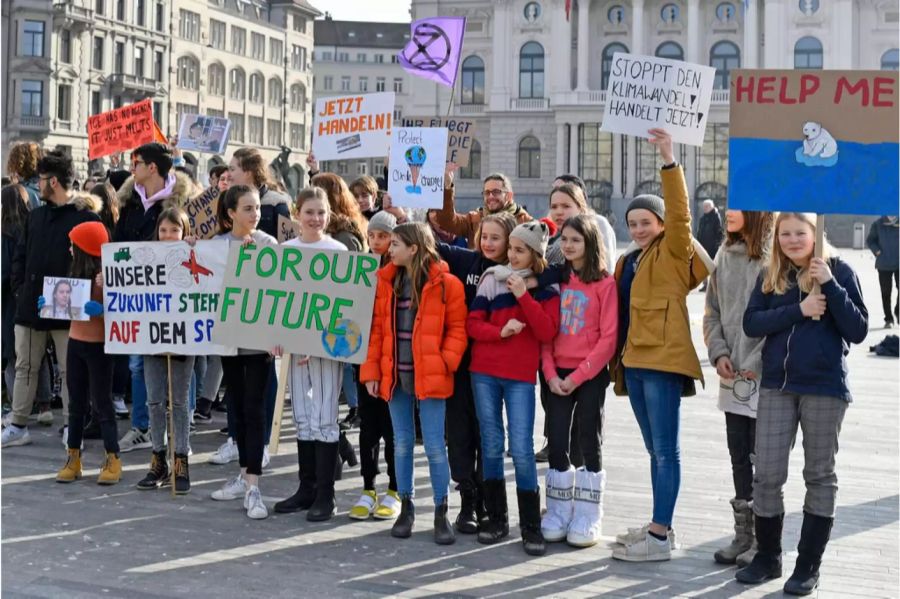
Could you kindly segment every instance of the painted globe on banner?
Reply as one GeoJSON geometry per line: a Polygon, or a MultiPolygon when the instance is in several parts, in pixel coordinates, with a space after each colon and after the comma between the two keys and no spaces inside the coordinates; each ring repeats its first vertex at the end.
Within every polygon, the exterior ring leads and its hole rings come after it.
{"type": "Polygon", "coordinates": [[[352,320],[346,319],[342,319],[335,322],[334,333],[326,330],[322,334],[322,342],[323,346],[330,356],[336,359],[348,358],[356,353],[360,349],[362,342],[362,335],[358,324],[352,320]]]}
{"type": "Polygon", "coordinates": [[[405,153],[405,159],[408,165],[413,166],[422,166],[426,159],[426,153],[424,147],[416,145],[418,146],[412,146],[407,149],[405,153]]]}

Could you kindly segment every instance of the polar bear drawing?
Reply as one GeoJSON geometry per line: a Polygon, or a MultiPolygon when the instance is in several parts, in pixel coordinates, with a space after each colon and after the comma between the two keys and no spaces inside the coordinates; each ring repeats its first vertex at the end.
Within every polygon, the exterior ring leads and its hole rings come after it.
{"type": "Polygon", "coordinates": [[[805,123],[803,127],[804,140],[803,143],[803,154],[811,157],[830,158],[834,156],[837,152],[837,143],[833,136],[819,123],[810,121],[805,123]]]}

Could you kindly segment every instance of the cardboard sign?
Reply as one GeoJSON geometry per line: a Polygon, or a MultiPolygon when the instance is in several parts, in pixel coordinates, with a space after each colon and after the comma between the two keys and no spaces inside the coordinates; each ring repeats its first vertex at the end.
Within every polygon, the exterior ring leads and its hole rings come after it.
{"type": "Polygon", "coordinates": [[[90,300],[91,288],[91,281],[87,279],[80,279],[64,277],[44,277],[42,295],[45,300],[45,306],[39,310],[39,317],[43,319],[69,320],[86,321],[91,317],[84,313],[84,305],[90,300]]]}
{"type": "Polygon", "coordinates": [[[177,148],[190,151],[205,152],[220,154],[224,153],[227,145],[231,124],[229,119],[222,117],[216,117],[194,114],[184,114],[182,118],[179,129],[177,148]]]}
{"type": "Polygon", "coordinates": [[[387,156],[390,142],[395,96],[393,92],[376,93],[339,97],[320,98],[316,101],[315,114],[315,121],[312,145],[315,156],[320,161],[324,160],[387,156]]]}
{"type": "Polygon", "coordinates": [[[263,246],[232,244],[228,255],[228,266],[213,338],[217,343],[249,349],[268,350],[280,344],[286,353],[314,356],[358,364],[363,362],[367,353],[379,261],[377,256],[358,252],[336,251],[286,246],[263,246]]]}
{"type": "Polygon", "coordinates": [[[192,235],[199,239],[206,240],[212,239],[217,233],[217,212],[218,196],[212,197],[205,192],[198,196],[187,201],[184,207],[190,221],[192,235]]]}
{"type": "Polygon", "coordinates": [[[700,146],[703,142],[715,76],[715,68],[707,66],[654,57],[616,52],[613,57],[601,130],[647,138],[651,136],[646,132],[652,128],[663,128],[669,132],[675,142],[700,146]]]}
{"type": "Polygon", "coordinates": [[[91,160],[121,151],[132,149],[156,139],[151,100],[149,98],[136,103],[96,115],[90,116],[88,120],[88,135],[89,147],[88,156],[91,160]]]}
{"type": "Polygon", "coordinates": [[[235,350],[212,342],[229,245],[226,240],[198,241],[193,248],[185,242],[148,242],[103,244],[102,249],[104,290],[105,352],[111,354],[233,355],[235,350]]]}
{"type": "Polygon", "coordinates": [[[448,131],[447,161],[455,163],[461,167],[469,166],[471,148],[476,135],[476,125],[475,121],[467,119],[432,117],[403,117],[402,122],[402,127],[445,127],[448,131]]]}
{"type": "Polygon", "coordinates": [[[443,204],[444,174],[447,152],[448,129],[440,127],[435,128],[396,128],[393,135],[388,170],[388,191],[393,205],[412,208],[441,208],[443,204]]]}
{"type": "Polygon", "coordinates": [[[295,221],[282,215],[278,215],[277,224],[277,240],[279,244],[289,240],[294,239],[300,236],[300,225],[295,221]]]}
{"type": "Polygon", "coordinates": [[[840,71],[736,70],[731,72],[729,163],[729,209],[815,212],[821,214],[853,214],[896,215],[898,207],[898,123],[900,116],[900,90],[897,71],[840,71]]]}

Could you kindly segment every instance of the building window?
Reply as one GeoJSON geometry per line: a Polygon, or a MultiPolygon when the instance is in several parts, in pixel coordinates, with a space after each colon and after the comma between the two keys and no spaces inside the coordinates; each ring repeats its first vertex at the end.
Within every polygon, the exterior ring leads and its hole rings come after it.
{"type": "Polygon", "coordinates": [[[533,136],[525,136],[519,143],[518,150],[518,165],[517,174],[519,178],[540,178],[541,172],[540,141],[533,136]]]}
{"type": "Polygon", "coordinates": [[[484,95],[485,75],[484,62],[479,56],[468,56],[463,62],[462,67],[461,92],[461,104],[484,104],[484,95]]]}
{"type": "Polygon", "coordinates": [[[376,80],[376,92],[384,92],[386,87],[386,81],[385,77],[377,77],[376,80]]]}
{"type": "Polygon", "coordinates": [[[684,59],[684,55],[682,47],[676,42],[667,41],[659,45],[655,53],[657,57],[680,61],[684,59]]]}
{"type": "Polygon", "coordinates": [[[237,142],[244,142],[244,116],[240,113],[229,112],[228,117],[231,122],[230,138],[237,142]]]}
{"type": "Polygon", "coordinates": [[[225,118],[225,114],[224,111],[210,108],[207,108],[206,111],[207,115],[215,117],[225,118]]]}
{"type": "Polygon", "coordinates": [[[660,184],[660,177],[657,162],[657,151],[654,146],[646,140],[641,138],[636,138],[636,185],[633,196],[642,193],[653,193],[660,196],[660,194],[654,186],[660,184]]]}
{"type": "Polygon", "coordinates": [[[69,85],[59,85],[57,89],[57,118],[64,121],[70,120],[71,116],[71,107],[72,87],[69,85]]]}
{"type": "Polygon", "coordinates": [[[290,147],[298,149],[303,148],[303,125],[291,123],[289,127],[290,143],[290,147]]]}
{"type": "Polygon", "coordinates": [[[254,103],[260,104],[264,101],[263,92],[264,80],[261,74],[255,73],[249,77],[249,87],[248,92],[249,100],[254,103]]]}
{"type": "Polygon", "coordinates": [[[216,49],[224,50],[226,46],[226,24],[223,22],[210,19],[210,45],[216,49]]]}
{"type": "Polygon", "coordinates": [[[519,98],[544,98],[544,53],[543,48],[538,42],[528,42],[521,47],[519,67],[519,98]]]}
{"type": "Polygon", "coordinates": [[[163,82],[164,60],[164,55],[162,51],[155,52],[154,67],[154,79],[158,82],[163,82]]]}
{"type": "Polygon", "coordinates": [[[124,73],[124,68],[125,46],[124,42],[115,42],[114,67],[114,71],[117,73],[124,73]]]}
{"type": "Polygon", "coordinates": [[[670,3],[662,6],[660,13],[660,17],[663,23],[670,24],[674,24],[679,21],[680,15],[679,7],[674,4],[670,3]]]}
{"type": "Polygon", "coordinates": [[[139,26],[144,27],[146,22],[146,5],[145,0],[137,0],[136,5],[136,24],[139,26]]]}
{"type": "Polygon", "coordinates": [[[698,184],[713,182],[723,185],[727,185],[728,173],[728,125],[724,123],[710,123],[707,127],[703,145],[698,149],[697,170],[696,180],[698,184]]]}
{"type": "Polygon", "coordinates": [[[799,8],[802,13],[807,16],[811,16],[819,10],[820,3],[819,0],[799,0],[799,8]]]}
{"type": "Polygon", "coordinates": [[[157,2],[155,8],[155,28],[157,32],[164,32],[165,28],[165,5],[161,2],[157,2]]]}
{"type": "Polygon", "coordinates": [[[291,67],[296,70],[305,70],[305,48],[298,45],[292,45],[291,62],[291,67]]]}
{"type": "Polygon", "coordinates": [[[402,109],[399,108],[395,108],[393,112],[393,118],[394,122],[402,122],[402,109]]]}
{"type": "MultiPolygon", "coordinates": [[[[590,203],[599,210],[605,210],[609,208],[609,199],[612,194],[613,168],[613,134],[600,130],[600,123],[583,123],[578,126],[577,136],[578,148],[577,170],[585,181],[588,192],[590,203]]],[[[576,166],[573,162],[572,167],[576,166]]]]}
{"type": "Polygon", "coordinates": [[[399,63],[398,55],[394,54],[392,55],[391,56],[391,63],[393,64],[395,64],[399,63]]]}
{"type": "Polygon", "coordinates": [[[731,23],[735,20],[736,10],[734,5],[730,2],[723,2],[718,5],[716,9],[716,18],[722,23],[731,23]]]}
{"type": "Polygon", "coordinates": [[[95,12],[99,15],[105,15],[105,0],[96,0],[94,4],[95,8],[94,7],[95,12]]]}
{"type": "Polygon", "coordinates": [[[261,117],[251,116],[250,115],[248,125],[248,143],[263,146],[264,133],[263,132],[264,121],[261,117]]]}
{"type": "Polygon", "coordinates": [[[282,106],[284,98],[283,97],[283,86],[281,81],[278,77],[269,78],[268,85],[268,97],[269,95],[268,104],[272,107],[278,107],[282,106]]]}
{"type": "Polygon", "coordinates": [[[256,33],[251,33],[251,54],[252,58],[263,61],[265,60],[265,43],[266,39],[264,35],[256,33]]]}
{"type": "Polygon", "coordinates": [[[284,50],[282,41],[274,38],[270,38],[270,63],[278,65],[282,65],[284,58],[284,50]]]}
{"type": "Polygon", "coordinates": [[[269,146],[278,147],[282,145],[282,128],[280,120],[268,119],[267,124],[267,141],[269,146]]]}
{"type": "Polygon", "coordinates": [[[245,76],[243,70],[237,68],[233,68],[230,73],[229,97],[234,100],[243,100],[245,97],[245,76]]]}
{"type": "Polygon", "coordinates": [[[886,51],[881,58],[881,70],[900,70],[900,50],[896,48],[886,51]]]}
{"type": "Polygon", "coordinates": [[[231,31],[231,40],[232,38],[231,48],[232,52],[239,55],[245,55],[246,51],[246,30],[240,27],[232,26],[231,31]]]}
{"type": "Polygon", "coordinates": [[[176,122],[180,125],[184,115],[189,114],[199,114],[199,108],[195,105],[180,103],[176,103],[176,122]]]}
{"type": "Polygon", "coordinates": [[[321,60],[326,61],[330,61],[334,58],[332,52],[327,52],[323,51],[320,56],[321,60]]]}
{"type": "Polygon", "coordinates": [[[102,97],[101,92],[97,91],[91,91],[91,115],[101,114],[102,110],[102,97]]]}
{"type": "Polygon", "coordinates": [[[360,77],[359,80],[359,91],[362,92],[367,92],[368,90],[368,78],[366,77],[360,77]]]}
{"type": "Polygon", "coordinates": [[[208,68],[208,94],[216,96],[225,96],[225,70],[223,66],[214,62],[208,68]]]}
{"type": "Polygon", "coordinates": [[[601,89],[608,89],[608,83],[612,65],[613,57],[616,52],[628,53],[628,49],[624,44],[618,43],[610,43],[603,49],[601,59],[601,89]]]}
{"type": "Polygon", "coordinates": [[[385,63],[384,62],[384,55],[380,54],[376,54],[375,57],[375,62],[379,64],[385,63]]]}
{"type": "Polygon", "coordinates": [[[398,94],[403,94],[403,78],[393,78],[393,91],[398,94]]]}
{"type": "Polygon", "coordinates": [[[333,77],[331,76],[324,76],[323,79],[323,89],[327,91],[331,91],[333,88],[333,77]]]}
{"type": "Polygon", "coordinates": [[[362,63],[366,63],[367,61],[367,55],[364,53],[357,53],[357,62],[362,63]]]}
{"type": "Polygon", "coordinates": [[[191,57],[187,56],[182,56],[177,61],[177,83],[178,87],[195,91],[199,89],[199,63],[191,57]]]}
{"type": "Polygon", "coordinates": [[[135,47],[134,54],[135,66],[134,70],[134,74],[139,77],[145,77],[145,64],[144,55],[145,49],[141,47],[135,47]]]}
{"type": "Polygon", "coordinates": [[[351,77],[349,76],[342,76],[341,79],[341,88],[340,86],[341,91],[350,91],[351,81],[351,77]]]}
{"type": "Polygon", "coordinates": [[[43,82],[36,80],[26,80],[22,80],[22,116],[31,117],[41,117],[43,114],[43,82]]]}
{"type": "Polygon", "coordinates": [[[290,97],[290,101],[291,109],[295,111],[306,111],[306,88],[301,84],[295,84],[291,86],[290,97]]]}
{"type": "Polygon", "coordinates": [[[196,13],[183,9],[179,11],[179,35],[184,39],[194,41],[199,41],[200,33],[200,15],[196,13]]]}
{"type": "Polygon", "coordinates": [[[68,29],[61,29],[59,37],[59,59],[61,63],[71,64],[72,60],[72,42],[71,31],[68,29]]]}
{"type": "Polygon", "coordinates": [[[294,14],[293,19],[293,31],[301,33],[306,33],[306,18],[301,15],[294,14]]]}
{"type": "Polygon", "coordinates": [[[624,23],[625,19],[625,8],[620,5],[614,5],[608,10],[607,15],[608,20],[611,24],[616,25],[620,25],[624,23]]]}
{"type": "Polygon", "coordinates": [[[730,70],[740,68],[740,50],[736,45],[728,41],[720,41],[713,46],[710,51],[710,66],[716,68],[714,87],[716,89],[729,89],[730,70]]]}
{"type": "Polygon", "coordinates": [[[121,95],[117,95],[113,97],[112,108],[114,109],[118,109],[122,107],[123,105],[123,98],[121,95]]]}
{"type": "Polygon", "coordinates": [[[92,65],[94,69],[103,69],[103,59],[104,37],[94,37],[93,42],[92,65]]]}
{"type": "Polygon", "coordinates": [[[126,15],[125,0],[117,0],[116,5],[116,19],[123,22],[126,20],[126,15]]]}
{"type": "Polygon", "coordinates": [[[469,166],[461,167],[459,171],[461,179],[481,179],[481,159],[482,153],[480,143],[473,138],[470,150],[469,166]]]}
{"type": "Polygon", "coordinates": [[[156,124],[162,122],[162,101],[153,101],[152,105],[153,117],[156,124]]]}
{"type": "Polygon", "coordinates": [[[821,43],[816,37],[806,36],[797,41],[794,48],[794,69],[823,69],[823,48],[821,43]]]}
{"type": "Polygon", "coordinates": [[[337,62],[349,62],[349,53],[347,52],[338,52],[337,55],[337,62]]]}
{"type": "Polygon", "coordinates": [[[44,36],[45,24],[43,21],[29,20],[25,20],[24,24],[23,35],[22,56],[44,57],[44,36]]]}

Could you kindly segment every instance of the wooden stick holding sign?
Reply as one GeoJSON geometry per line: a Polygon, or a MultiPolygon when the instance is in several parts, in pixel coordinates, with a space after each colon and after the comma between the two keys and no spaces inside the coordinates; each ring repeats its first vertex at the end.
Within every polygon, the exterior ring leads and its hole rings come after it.
{"type": "Polygon", "coordinates": [[[278,387],[276,396],[272,428],[269,443],[269,455],[276,455],[279,449],[281,426],[286,393],[287,381],[290,371],[290,367],[292,355],[288,353],[281,355],[281,362],[279,370],[278,383],[278,387]]]}
{"type": "MultiPolygon", "coordinates": [[[[814,258],[823,258],[825,223],[825,216],[822,214],[817,214],[816,223],[816,236],[814,252],[814,258]]],[[[817,294],[821,293],[821,285],[816,281],[814,281],[811,293],[813,294],[817,294]]],[[[811,318],[815,321],[819,321],[822,317],[818,316],[814,316],[811,318]]]]}

